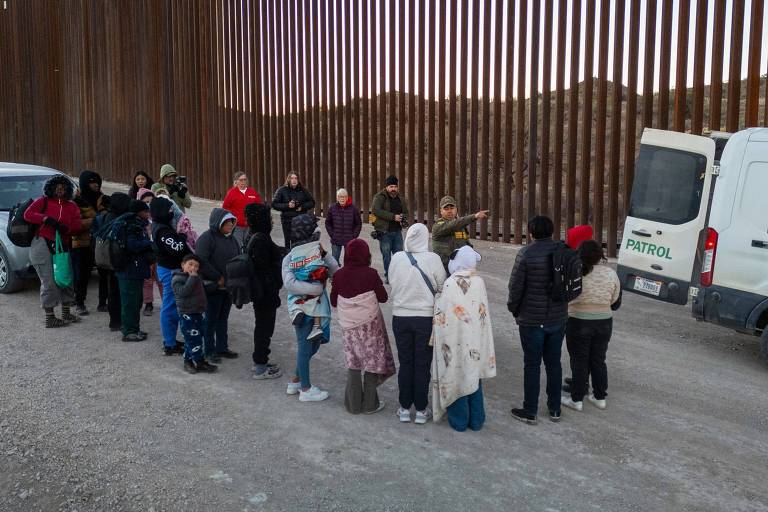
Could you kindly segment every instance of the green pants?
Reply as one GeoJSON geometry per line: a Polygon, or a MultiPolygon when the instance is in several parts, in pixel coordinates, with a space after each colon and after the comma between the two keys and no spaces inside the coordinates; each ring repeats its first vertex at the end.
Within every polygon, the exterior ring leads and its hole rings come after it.
{"type": "Polygon", "coordinates": [[[143,280],[118,278],[121,303],[121,310],[122,332],[124,336],[137,333],[139,332],[140,324],[140,314],[142,305],[143,293],[143,280]]]}

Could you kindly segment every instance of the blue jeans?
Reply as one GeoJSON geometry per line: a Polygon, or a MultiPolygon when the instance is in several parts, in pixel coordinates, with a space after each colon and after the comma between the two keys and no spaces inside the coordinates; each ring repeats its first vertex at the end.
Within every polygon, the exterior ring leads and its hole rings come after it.
{"type": "Polygon", "coordinates": [[[179,316],[171,284],[173,270],[157,265],[157,272],[158,278],[162,284],[162,305],[160,315],[161,330],[165,347],[172,348],[176,346],[176,336],[179,324],[179,316]]]}
{"type": "Polygon", "coordinates": [[[340,261],[342,250],[345,246],[332,244],[332,254],[334,258],[339,265],[341,265],[341,259],[340,261]]]}
{"type": "Polygon", "coordinates": [[[180,322],[182,333],[184,337],[184,359],[189,361],[198,362],[203,359],[203,337],[205,330],[205,315],[199,314],[182,314],[180,318],[180,322]]]}
{"type": "Polygon", "coordinates": [[[547,403],[549,411],[560,411],[561,388],[562,382],[561,351],[565,330],[565,322],[541,326],[520,325],[519,329],[522,347],[524,354],[524,400],[523,407],[529,414],[537,415],[540,389],[540,367],[543,360],[547,376],[546,390],[547,394],[547,403]]]}
{"type": "MultiPolygon", "coordinates": [[[[312,330],[314,323],[314,317],[306,316],[301,324],[294,326],[297,339],[297,356],[295,374],[300,378],[302,389],[307,389],[311,387],[310,372],[310,360],[320,348],[320,342],[309,342],[307,339],[312,330]]],[[[330,340],[330,324],[328,321],[323,329],[324,336],[326,340],[330,340]]]]}
{"type": "Polygon", "coordinates": [[[206,326],[204,340],[204,350],[206,357],[211,357],[224,352],[228,351],[228,319],[232,303],[229,294],[224,290],[218,290],[207,295],[206,326]]]}
{"type": "Polygon", "coordinates": [[[379,240],[380,248],[384,263],[385,276],[388,278],[388,270],[392,255],[403,250],[404,245],[403,240],[402,231],[394,231],[392,232],[383,232],[379,240]]]}
{"type": "Polygon", "coordinates": [[[477,391],[469,395],[463,396],[447,407],[447,418],[449,423],[453,429],[459,432],[464,432],[468,427],[474,431],[479,431],[483,426],[485,419],[484,400],[482,388],[482,381],[480,381],[477,391]]]}

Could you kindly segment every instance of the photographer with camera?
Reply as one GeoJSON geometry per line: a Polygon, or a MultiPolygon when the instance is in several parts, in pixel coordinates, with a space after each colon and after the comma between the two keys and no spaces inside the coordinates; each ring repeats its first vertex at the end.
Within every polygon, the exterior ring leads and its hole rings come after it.
{"type": "Polygon", "coordinates": [[[388,283],[388,273],[390,261],[393,254],[403,250],[403,241],[402,230],[408,227],[407,217],[409,212],[406,200],[398,194],[398,178],[391,174],[385,181],[385,188],[376,194],[372,199],[371,212],[371,221],[375,230],[371,236],[379,241],[381,253],[384,261],[385,279],[388,283]]]}
{"type": "Polygon", "coordinates": [[[170,164],[165,164],[161,167],[160,174],[160,178],[158,182],[152,185],[151,192],[156,193],[158,189],[166,189],[171,199],[178,205],[179,209],[183,212],[192,205],[191,197],[188,192],[187,181],[187,176],[179,176],[175,168],[170,164]]]}
{"type": "Polygon", "coordinates": [[[275,193],[272,200],[272,208],[280,212],[282,229],[284,237],[284,245],[286,249],[290,249],[290,244],[291,224],[293,219],[299,215],[304,214],[315,207],[315,201],[312,195],[301,183],[298,176],[295,172],[290,172],[287,176],[284,185],[279,188],[275,193]]]}

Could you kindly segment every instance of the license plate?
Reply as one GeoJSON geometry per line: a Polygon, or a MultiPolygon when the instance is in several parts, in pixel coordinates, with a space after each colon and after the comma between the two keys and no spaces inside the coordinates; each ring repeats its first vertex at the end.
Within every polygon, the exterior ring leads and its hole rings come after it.
{"type": "Polygon", "coordinates": [[[650,280],[639,276],[635,278],[634,287],[635,290],[652,295],[657,296],[659,295],[661,290],[662,282],[650,280]]]}

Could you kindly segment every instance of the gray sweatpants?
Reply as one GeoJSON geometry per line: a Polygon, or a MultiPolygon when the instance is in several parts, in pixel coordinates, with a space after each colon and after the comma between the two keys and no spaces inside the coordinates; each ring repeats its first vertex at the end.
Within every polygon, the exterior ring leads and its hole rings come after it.
{"type": "Polygon", "coordinates": [[[52,258],[46,242],[42,237],[35,237],[32,242],[30,248],[30,261],[37,273],[41,283],[40,292],[41,304],[42,308],[53,308],[60,304],[70,304],[74,302],[74,292],[73,287],[61,288],[56,285],[53,274],[52,258]]]}

